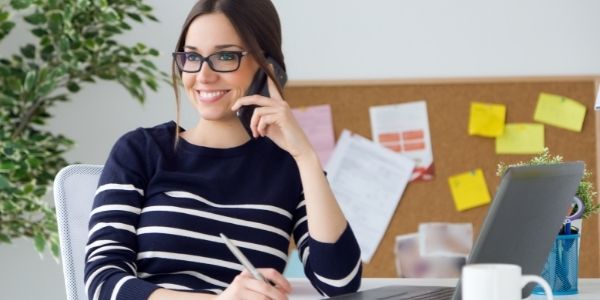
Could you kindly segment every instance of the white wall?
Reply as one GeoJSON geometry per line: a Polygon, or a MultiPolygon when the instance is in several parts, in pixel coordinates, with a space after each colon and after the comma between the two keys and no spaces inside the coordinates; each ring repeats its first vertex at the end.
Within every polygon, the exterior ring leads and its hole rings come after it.
{"type": "MultiPolygon", "coordinates": [[[[578,75],[600,74],[600,0],[561,1],[557,0],[500,0],[492,1],[470,0],[377,0],[369,1],[347,0],[274,0],[282,20],[284,35],[284,47],[290,80],[400,79],[503,76],[578,75]]],[[[78,145],[66,155],[70,162],[103,163],[115,139],[125,132],[139,126],[150,126],[174,118],[174,102],[171,89],[164,85],[158,93],[150,93],[144,105],[137,104],[119,85],[105,82],[86,87],[68,103],[62,103],[53,109],[54,116],[47,128],[73,138],[78,145]]],[[[61,268],[46,254],[44,260],[40,260],[29,240],[19,240],[12,246],[0,245],[0,298],[13,300],[46,299],[65,299],[61,268]]],[[[148,24],[123,37],[125,41],[141,41],[160,50],[162,54],[158,65],[168,71],[169,58],[181,25],[194,0],[148,0],[154,7],[161,24],[148,24]]],[[[1,53],[13,52],[27,37],[17,34],[0,45],[1,53]]],[[[185,107],[184,128],[193,123],[196,114],[185,107]]]]}

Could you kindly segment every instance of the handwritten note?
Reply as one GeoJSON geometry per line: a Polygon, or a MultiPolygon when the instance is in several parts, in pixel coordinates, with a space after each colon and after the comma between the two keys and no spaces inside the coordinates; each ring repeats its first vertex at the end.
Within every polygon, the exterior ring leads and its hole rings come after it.
{"type": "Polygon", "coordinates": [[[491,199],[482,170],[478,168],[474,171],[462,173],[449,177],[448,181],[450,186],[451,191],[457,211],[462,211],[489,203],[491,199]]]}
{"type": "Polygon", "coordinates": [[[582,104],[572,99],[557,95],[544,93],[540,93],[534,115],[534,120],[540,122],[566,129],[578,132],[582,132],[581,131],[585,116],[586,107],[582,104]]]}
{"type": "Polygon", "coordinates": [[[368,263],[375,252],[384,234],[409,180],[414,167],[414,161],[356,134],[352,134],[345,129],[340,137],[326,169],[328,173],[327,177],[329,181],[334,194],[354,232],[361,249],[361,257],[364,262],[368,263]]]}
{"type": "Polygon", "coordinates": [[[496,138],[496,154],[537,154],[543,152],[544,148],[544,124],[524,123],[510,123],[505,126],[504,134],[496,138]]]}
{"type": "Polygon", "coordinates": [[[469,135],[475,135],[487,137],[497,137],[503,134],[505,122],[506,106],[501,104],[496,104],[476,102],[472,102],[470,108],[470,115],[468,131],[469,135]]]}
{"type": "Polygon", "coordinates": [[[326,165],[332,153],[335,146],[335,140],[332,119],[331,108],[329,104],[325,105],[312,106],[301,108],[296,108],[292,109],[292,113],[304,131],[307,137],[317,153],[322,165],[326,165]]]}

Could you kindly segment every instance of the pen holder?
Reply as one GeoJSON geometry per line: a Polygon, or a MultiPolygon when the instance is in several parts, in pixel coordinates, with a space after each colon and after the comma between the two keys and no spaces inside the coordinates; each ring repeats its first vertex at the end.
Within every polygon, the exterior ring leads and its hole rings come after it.
{"type": "MultiPolygon", "coordinates": [[[[549,284],[553,292],[553,295],[570,295],[578,293],[578,269],[579,245],[580,233],[573,234],[562,234],[557,236],[549,255],[541,275],[549,284]]],[[[534,294],[544,294],[543,290],[538,284],[533,291],[534,294]]]]}

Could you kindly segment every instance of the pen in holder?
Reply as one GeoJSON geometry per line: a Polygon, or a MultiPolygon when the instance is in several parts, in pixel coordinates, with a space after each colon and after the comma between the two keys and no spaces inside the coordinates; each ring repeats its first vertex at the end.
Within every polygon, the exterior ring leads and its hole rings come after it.
{"type": "MultiPolygon", "coordinates": [[[[579,245],[580,233],[578,228],[571,225],[573,220],[580,219],[583,211],[583,203],[575,196],[575,201],[578,207],[578,211],[566,219],[558,235],[555,240],[541,275],[549,284],[554,295],[569,295],[578,293],[578,271],[579,245]]],[[[543,290],[540,286],[536,286],[532,292],[536,294],[544,294],[543,290]]]]}

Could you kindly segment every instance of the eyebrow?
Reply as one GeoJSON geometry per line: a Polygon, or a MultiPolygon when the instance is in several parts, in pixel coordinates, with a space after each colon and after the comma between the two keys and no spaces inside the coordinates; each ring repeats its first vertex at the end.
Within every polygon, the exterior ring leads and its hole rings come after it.
{"type": "MultiPolygon", "coordinates": [[[[225,49],[227,48],[236,47],[242,49],[244,48],[240,46],[235,44],[224,44],[222,45],[216,45],[214,48],[217,50],[225,49]]],[[[198,51],[198,48],[193,46],[186,45],[183,47],[191,50],[198,51]]]]}

